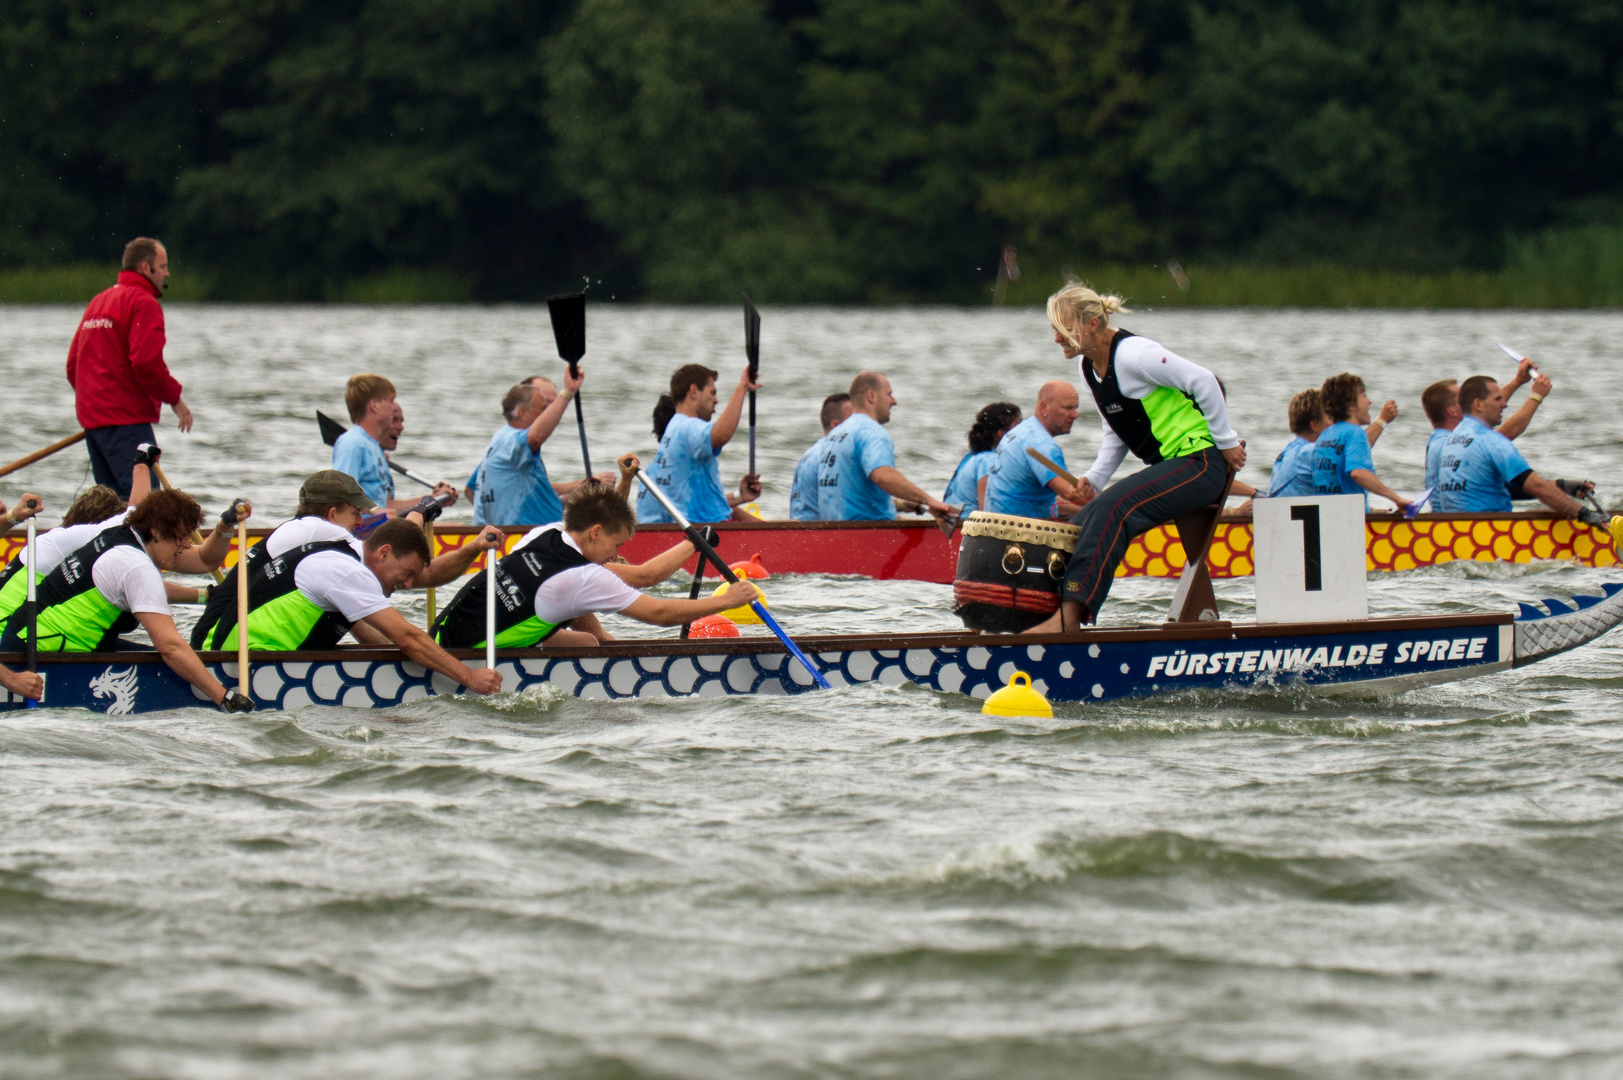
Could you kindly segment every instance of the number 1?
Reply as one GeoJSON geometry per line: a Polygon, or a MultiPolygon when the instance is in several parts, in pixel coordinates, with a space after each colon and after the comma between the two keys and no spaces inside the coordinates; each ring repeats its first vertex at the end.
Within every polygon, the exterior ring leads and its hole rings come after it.
{"type": "Polygon", "coordinates": [[[1299,505],[1291,508],[1291,520],[1303,522],[1304,585],[1306,591],[1322,591],[1321,542],[1319,506],[1314,505],[1299,505]]]}

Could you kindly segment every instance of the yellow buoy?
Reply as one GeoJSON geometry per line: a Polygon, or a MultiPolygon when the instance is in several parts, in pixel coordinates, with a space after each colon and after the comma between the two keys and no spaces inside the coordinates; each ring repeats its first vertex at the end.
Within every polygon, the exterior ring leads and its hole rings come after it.
{"type": "Polygon", "coordinates": [[[1017,671],[1012,676],[1008,685],[992,694],[984,704],[981,711],[983,715],[1014,717],[1032,717],[1053,718],[1052,706],[1031,684],[1030,676],[1024,672],[1017,671]]]}
{"type": "MultiPolygon", "coordinates": [[[[738,624],[746,624],[761,625],[762,621],[750,606],[743,607],[724,610],[721,615],[738,624]]],[[[721,595],[729,586],[724,582],[713,591],[712,595],[721,595]]],[[[759,599],[763,607],[770,608],[763,592],[759,599]]]]}
{"type": "Polygon", "coordinates": [[[1623,554],[1623,516],[1613,516],[1610,521],[1608,530],[1615,547],[1623,554]]]}

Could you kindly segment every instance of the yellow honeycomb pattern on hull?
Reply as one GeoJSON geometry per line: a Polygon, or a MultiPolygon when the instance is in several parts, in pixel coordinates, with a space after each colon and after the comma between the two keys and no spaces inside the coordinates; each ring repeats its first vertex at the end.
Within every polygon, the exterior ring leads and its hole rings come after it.
{"type": "MultiPolygon", "coordinates": [[[[1405,570],[1463,560],[1527,563],[1535,559],[1571,560],[1592,567],[1616,566],[1618,558],[1605,530],[1547,517],[1484,515],[1405,521],[1373,516],[1366,521],[1366,565],[1369,570],[1405,570]]],[[[1174,526],[1164,525],[1134,539],[1117,571],[1117,576],[1169,577],[1181,574],[1186,560],[1174,526]]],[[[1253,532],[1249,522],[1219,523],[1207,560],[1213,578],[1240,577],[1254,573],[1253,532]]]]}

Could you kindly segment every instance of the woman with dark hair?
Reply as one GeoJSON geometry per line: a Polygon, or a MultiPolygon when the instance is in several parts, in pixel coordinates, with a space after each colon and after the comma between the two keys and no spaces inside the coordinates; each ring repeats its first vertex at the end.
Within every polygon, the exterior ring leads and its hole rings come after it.
{"type": "MultiPolygon", "coordinates": [[[[228,691],[205,667],[174,624],[161,571],[170,571],[193,547],[191,538],[204,517],[197,502],[182,491],[161,490],[150,493],[118,523],[103,529],[46,575],[38,586],[37,647],[40,652],[99,652],[130,648],[119,636],[139,627],[146,630],[158,652],[172,670],[228,712],[252,711],[251,700],[228,691]]],[[[12,618],[0,640],[0,651],[22,651],[29,631],[22,619],[12,618]]]]}
{"type": "Polygon", "coordinates": [[[966,512],[980,509],[979,485],[996,459],[996,449],[1004,434],[1022,421],[1022,414],[1018,406],[1005,402],[995,402],[984,407],[978,412],[968,435],[969,452],[961,459],[943,495],[943,501],[951,505],[961,505],[966,512]]]}

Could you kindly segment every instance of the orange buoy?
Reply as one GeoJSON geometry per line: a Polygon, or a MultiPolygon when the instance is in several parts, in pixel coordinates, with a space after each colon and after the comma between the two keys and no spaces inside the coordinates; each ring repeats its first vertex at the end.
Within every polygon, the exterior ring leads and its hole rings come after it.
{"type": "Polygon", "coordinates": [[[755,553],[748,561],[731,564],[730,568],[742,579],[751,580],[767,579],[771,576],[761,563],[761,553],[755,553]]]}
{"type": "Polygon", "coordinates": [[[717,614],[696,620],[690,624],[689,638],[707,638],[740,637],[741,633],[737,626],[723,615],[717,614]]]}

